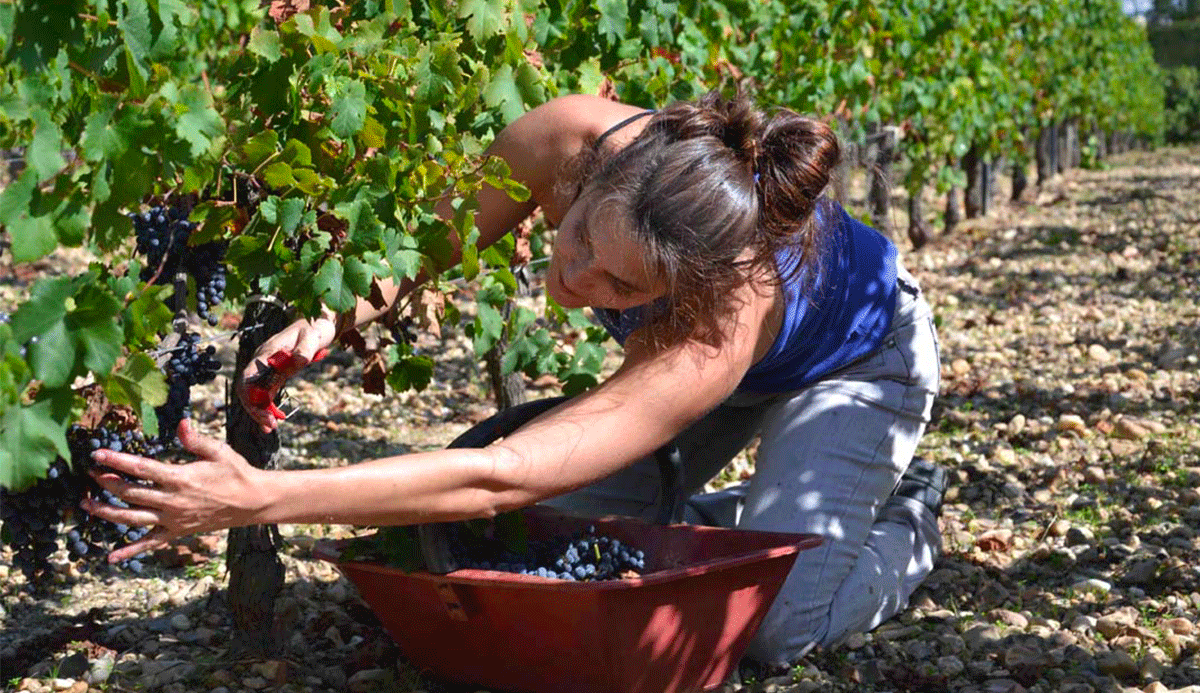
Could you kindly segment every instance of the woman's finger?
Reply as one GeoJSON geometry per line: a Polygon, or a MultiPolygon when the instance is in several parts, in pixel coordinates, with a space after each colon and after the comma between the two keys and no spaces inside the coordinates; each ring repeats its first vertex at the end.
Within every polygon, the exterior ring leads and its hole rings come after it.
{"type": "Polygon", "coordinates": [[[310,364],[315,357],[318,351],[326,345],[323,342],[322,335],[315,329],[303,330],[298,336],[293,353],[297,358],[296,362],[299,368],[310,364]]]}
{"type": "Polygon", "coordinates": [[[308,323],[298,331],[292,350],[293,354],[300,357],[299,364],[304,365],[311,363],[321,349],[329,346],[335,341],[337,334],[337,317],[318,317],[308,323]]]}
{"type": "Polygon", "coordinates": [[[140,507],[132,506],[128,508],[121,508],[89,498],[80,503],[81,507],[90,514],[113,523],[138,526],[155,525],[160,523],[161,517],[158,511],[140,507]]]}
{"type": "Polygon", "coordinates": [[[175,473],[174,466],[151,459],[126,453],[121,453],[103,449],[92,452],[91,457],[94,462],[131,476],[150,481],[161,486],[167,486],[174,478],[175,473]]]}
{"type": "Polygon", "coordinates": [[[129,504],[152,509],[162,509],[167,504],[169,496],[157,488],[128,481],[116,473],[93,470],[92,476],[103,488],[129,504]]]}
{"type": "Polygon", "coordinates": [[[108,558],[109,563],[116,564],[145,552],[167,547],[172,539],[169,533],[162,527],[155,527],[142,538],[128,545],[124,546],[109,553],[108,558]]]}

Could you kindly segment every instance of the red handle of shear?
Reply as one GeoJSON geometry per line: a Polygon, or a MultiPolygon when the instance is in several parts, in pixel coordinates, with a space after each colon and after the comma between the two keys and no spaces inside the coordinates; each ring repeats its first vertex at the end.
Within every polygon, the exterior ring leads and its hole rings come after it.
{"type": "MultiPolygon", "coordinates": [[[[247,385],[247,398],[252,405],[266,409],[275,418],[281,420],[287,417],[273,401],[273,393],[277,391],[289,377],[299,370],[303,364],[299,363],[299,357],[290,352],[279,350],[268,358],[266,371],[257,376],[253,383],[247,385]]],[[[329,353],[328,349],[319,349],[311,362],[319,361],[329,353]]]]}

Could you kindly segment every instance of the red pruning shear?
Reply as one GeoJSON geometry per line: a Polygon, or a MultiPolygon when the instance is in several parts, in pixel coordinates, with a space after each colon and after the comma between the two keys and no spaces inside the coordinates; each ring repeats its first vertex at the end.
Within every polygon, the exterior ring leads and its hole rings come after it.
{"type": "MultiPolygon", "coordinates": [[[[267,367],[246,382],[246,391],[249,402],[254,406],[267,409],[271,415],[280,420],[285,419],[287,415],[273,402],[273,393],[279,389],[287,379],[296,373],[302,366],[297,355],[280,349],[267,359],[267,367]]],[[[317,351],[310,364],[322,360],[330,351],[324,348],[317,351]]]]}

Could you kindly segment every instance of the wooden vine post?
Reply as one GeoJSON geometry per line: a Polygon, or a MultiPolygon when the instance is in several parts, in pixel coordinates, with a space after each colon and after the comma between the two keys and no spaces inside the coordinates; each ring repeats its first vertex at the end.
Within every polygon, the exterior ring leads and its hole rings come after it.
{"type": "Polygon", "coordinates": [[[1050,154],[1050,176],[1053,177],[1057,175],[1062,171],[1060,154],[1061,150],[1059,145],[1060,135],[1060,126],[1058,121],[1052,121],[1050,125],[1050,132],[1048,145],[1050,154]]]}
{"type": "Polygon", "coordinates": [[[1056,172],[1061,174],[1067,171],[1070,167],[1070,150],[1068,142],[1069,136],[1069,121],[1064,120],[1057,126],[1055,143],[1056,149],[1055,159],[1056,165],[1056,172]]]}
{"type": "Polygon", "coordinates": [[[832,176],[831,185],[833,199],[845,206],[849,205],[849,196],[848,192],[849,178],[856,165],[862,165],[860,148],[851,136],[849,124],[845,118],[838,116],[836,125],[839,141],[841,145],[841,157],[832,176]]]}
{"type": "Polygon", "coordinates": [[[983,200],[984,206],[983,212],[986,216],[993,207],[993,200],[995,199],[997,191],[997,180],[998,172],[1002,171],[1006,164],[1004,157],[997,156],[990,159],[985,159],[984,164],[984,173],[983,180],[985,187],[983,193],[983,200]]]}
{"type": "Polygon", "coordinates": [[[986,214],[986,172],[984,159],[980,154],[980,146],[972,145],[968,150],[963,159],[963,167],[965,171],[967,182],[964,197],[965,215],[967,219],[978,218],[986,214]]]}
{"type": "MultiPolygon", "coordinates": [[[[949,234],[962,219],[962,214],[960,200],[960,190],[955,186],[951,185],[946,196],[946,202],[943,215],[943,234],[949,234]]],[[[961,165],[961,161],[955,160],[952,156],[948,162],[948,164],[953,167],[961,165]]]]}
{"type": "Polygon", "coordinates": [[[922,190],[918,189],[915,193],[910,194],[908,200],[908,209],[909,221],[907,233],[914,250],[920,249],[929,243],[931,233],[929,227],[924,218],[924,213],[922,201],[922,190]]]}
{"type": "Polygon", "coordinates": [[[1043,188],[1056,174],[1057,165],[1055,160],[1056,150],[1055,142],[1056,136],[1054,124],[1050,123],[1042,127],[1039,133],[1036,150],[1037,185],[1043,188]]]}
{"type": "Polygon", "coordinates": [[[1072,118],[1067,122],[1066,133],[1066,153],[1065,158],[1067,168],[1079,168],[1082,162],[1081,141],[1080,135],[1079,118],[1072,118]]]}
{"type": "Polygon", "coordinates": [[[1107,138],[1102,130],[1098,126],[1093,128],[1090,141],[1095,148],[1095,154],[1097,161],[1102,161],[1108,157],[1107,144],[1107,138]]]}
{"type": "Polygon", "coordinates": [[[887,237],[892,237],[890,219],[890,190],[892,178],[892,169],[899,137],[899,129],[893,126],[882,126],[876,125],[871,128],[869,139],[873,141],[873,150],[875,155],[869,171],[870,179],[868,195],[868,205],[873,226],[887,237]]]}
{"type": "Polygon", "coordinates": [[[1026,165],[1019,160],[1013,163],[1011,170],[1012,187],[1010,200],[1014,202],[1019,201],[1028,187],[1028,181],[1026,165]]]}
{"type": "MultiPolygon", "coordinates": [[[[226,559],[229,573],[228,600],[235,626],[230,652],[236,656],[267,657],[276,650],[280,641],[275,632],[275,604],[284,584],[284,567],[278,556],[281,539],[276,525],[254,525],[229,529],[226,559]]],[[[277,299],[255,296],[248,300],[239,329],[239,341],[233,386],[226,394],[227,427],[226,432],[227,442],[253,466],[262,469],[275,469],[279,447],[279,432],[264,433],[242,406],[236,395],[241,383],[241,374],[262,342],[286,327],[287,310],[277,299]]]]}

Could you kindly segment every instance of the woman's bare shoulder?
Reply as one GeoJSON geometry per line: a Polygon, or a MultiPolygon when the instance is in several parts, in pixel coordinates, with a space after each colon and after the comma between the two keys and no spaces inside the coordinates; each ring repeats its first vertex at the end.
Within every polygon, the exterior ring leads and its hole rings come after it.
{"type": "Polygon", "coordinates": [[[540,127],[550,130],[561,130],[582,137],[597,137],[614,124],[625,118],[645,110],[643,108],[594,95],[582,94],[570,94],[555,98],[531,110],[521,120],[527,119],[540,127]]]}
{"type": "MultiPolygon", "coordinates": [[[[570,201],[557,199],[553,179],[564,163],[578,154],[585,145],[625,118],[645,109],[592,95],[573,94],[557,97],[532,109],[508,125],[493,146],[493,151],[504,156],[517,176],[529,184],[534,198],[556,221],[565,211],[564,205],[570,201]]],[[[618,141],[639,130],[643,123],[636,123],[613,138],[618,141]]]]}

